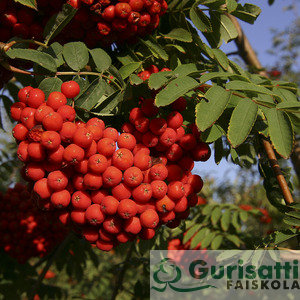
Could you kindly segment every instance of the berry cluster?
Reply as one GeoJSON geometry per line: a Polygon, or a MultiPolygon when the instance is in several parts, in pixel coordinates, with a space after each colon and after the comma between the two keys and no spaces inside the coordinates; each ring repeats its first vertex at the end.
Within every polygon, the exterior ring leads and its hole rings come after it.
{"type": "Polygon", "coordinates": [[[63,43],[76,40],[83,41],[90,47],[94,47],[99,43],[104,46],[108,46],[115,42],[120,43],[126,40],[131,42],[135,42],[137,36],[143,36],[152,32],[159,24],[160,18],[166,11],[168,6],[165,0],[67,0],[58,0],[54,1],[42,0],[37,0],[38,12],[16,3],[12,0],[2,0],[0,4],[0,41],[5,42],[14,36],[20,37],[25,39],[32,38],[38,40],[42,40],[43,29],[50,18],[60,10],[64,3],[68,3],[78,10],[75,16],[71,21],[64,29],[57,38],[59,42],[63,43]]]}
{"type": "Polygon", "coordinates": [[[94,39],[102,41],[105,44],[110,44],[113,42],[121,42],[127,40],[135,40],[136,36],[143,36],[152,32],[159,24],[160,18],[167,10],[168,6],[165,0],[100,0],[96,1],[92,0],[69,0],[69,3],[75,7],[81,6],[77,15],[77,19],[81,22],[84,20],[84,25],[90,19],[90,30],[86,36],[86,41],[88,44],[95,43],[94,39]],[[91,25],[93,21],[95,25],[91,25]]]}
{"type": "Polygon", "coordinates": [[[26,39],[28,38],[32,38],[37,40],[41,40],[43,36],[43,29],[50,17],[54,14],[58,12],[62,5],[57,6],[57,1],[53,1],[37,0],[38,5],[42,10],[40,15],[34,10],[17,3],[12,0],[1,0],[0,7],[0,41],[5,42],[15,36],[26,39]]]}
{"type": "MultiPolygon", "coordinates": [[[[84,237],[100,249],[108,251],[119,243],[124,243],[138,235],[144,239],[151,239],[155,234],[155,229],[164,223],[173,228],[179,225],[181,220],[189,216],[189,207],[197,205],[198,199],[197,193],[202,189],[203,182],[200,176],[191,174],[195,161],[206,161],[210,155],[210,147],[199,140],[199,133],[193,125],[193,133],[186,133],[182,116],[179,111],[173,111],[165,118],[161,117],[153,99],[142,99],[139,107],[135,107],[131,110],[128,123],[123,124],[121,134],[114,128],[106,127],[102,119],[92,118],[86,123],[75,121],[76,113],[72,106],[67,105],[67,98],[72,99],[80,93],[79,85],[73,81],[62,83],[61,92],[52,92],[45,103],[45,94],[39,89],[28,87],[21,89],[18,95],[20,101],[11,106],[11,117],[19,123],[13,128],[13,135],[19,144],[18,149],[18,158],[25,163],[23,170],[24,178],[32,182],[34,194],[44,207],[60,209],[59,219],[65,224],[70,219],[81,228],[84,237]]],[[[172,104],[172,108],[184,109],[183,97],[172,104]]]]}
{"type": "Polygon", "coordinates": [[[46,255],[59,243],[63,240],[67,233],[66,228],[57,220],[57,216],[49,213],[41,214],[40,210],[36,208],[30,198],[30,193],[24,185],[17,183],[13,188],[9,188],[5,194],[0,194],[0,227],[1,231],[0,240],[0,245],[4,250],[21,263],[25,262],[32,257],[42,257],[46,255]]]}

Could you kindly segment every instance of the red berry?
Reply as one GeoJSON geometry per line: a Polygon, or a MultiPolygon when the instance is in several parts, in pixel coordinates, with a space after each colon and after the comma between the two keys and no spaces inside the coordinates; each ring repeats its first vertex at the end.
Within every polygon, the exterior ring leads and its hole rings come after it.
{"type": "Polygon", "coordinates": [[[61,139],[59,134],[57,132],[53,131],[44,131],[41,136],[41,144],[47,149],[52,150],[57,150],[61,143],[61,139]]]}
{"type": "Polygon", "coordinates": [[[121,200],[118,206],[117,211],[121,218],[126,219],[128,219],[136,215],[137,211],[137,207],[135,202],[133,200],[129,199],[124,199],[122,200],[121,200]]]}
{"type": "Polygon", "coordinates": [[[63,119],[61,116],[61,115],[56,112],[51,112],[44,117],[42,121],[43,126],[46,130],[55,131],[60,131],[62,128],[63,123],[63,119]]]}
{"type": "Polygon", "coordinates": [[[74,81],[67,81],[69,82],[64,82],[61,86],[61,91],[65,96],[65,97],[70,99],[73,98],[74,98],[79,95],[80,91],[80,87],[78,83],[74,81]]]}
{"type": "Polygon", "coordinates": [[[45,95],[43,91],[39,89],[31,89],[28,94],[27,96],[27,100],[26,104],[29,106],[33,108],[38,108],[41,104],[45,102],[45,95]]]}
{"type": "Polygon", "coordinates": [[[98,225],[99,225],[104,221],[105,217],[105,216],[101,210],[101,208],[99,204],[92,204],[92,205],[88,207],[85,213],[85,216],[88,223],[95,226],[98,225]]]}
{"type": "Polygon", "coordinates": [[[143,212],[140,216],[140,221],[142,226],[148,228],[154,228],[158,225],[159,221],[159,217],[156,211],[152,209],[147,209],[147,210],[143,212]]]}

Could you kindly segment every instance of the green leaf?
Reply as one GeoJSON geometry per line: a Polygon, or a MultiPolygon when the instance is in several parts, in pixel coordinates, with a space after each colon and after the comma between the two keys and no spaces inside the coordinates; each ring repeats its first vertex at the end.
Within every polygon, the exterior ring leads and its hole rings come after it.
{"type": "Polygon", "coordinates": [[[287,159],[291,154],[293,149],[294,139],[294,134],[292,125],[290,120],[288,116],[285,112],[280,111],[275,108],[266,110],[266,115],[269,127],[269,133],[271,141],[273,145],[276,150],[283,158],[287,159]]]}
{"type": "Polygon", "coordinates": [[[96,105],[104,94],[105,92],[106,87],[105,82],[101,79],[97,79],[92,82],[92,83],[84,92],[75,102],[76,106],[89,111],[96,105]]]}
{"type": "Polygon", "coordinates": [[[230,143],[234,148],[238,146],[244,142],[248,136],[255,122],[257,115],[258,109],[258,105],[247,98],[240,101],[234,110],[231,117],[227,136],[230,143]]]}
{"type": "Polygon", "coordinates": [[[199,103],[197,104],[196,109],[196,124],[200,131],[204,131],[215,123],[221,115],[225,109],[231,97],[231,93],[227,91],[220,86],[214,85],[206,92],[205,97],[207,99],[207,103],[204,99],[199,103]]]}
{"type": "Polygon", "coordinates": [[[199,72],[195,63],[190,63],[186,64],[182,64],[175,68],[175,71],[174,69],[173,74],[177,77],[186,76],[194,73],[198,73],[199,72]]]}
{"type": "Polygon", "coordinates": [[[143,83],[143,80],[135,74],[131,74],[129,77],[130,83],[132,85],[138,85],[143,83]]]}
{"type": "Polygon", "coordinates": [[[131,75],[133,73],[141,66],[141,62],[133,62],[128,64],[127,64],[123,66],[119,69],[119,71],[123,79],[125,79],[131,75]]]}
{"type": "Polygon", "coordinates": [[[248,213],[245,211],[243,210],[239,212],[239,216],[242,221],[245,222],[247,221],[248,217],[248,213]]]}
{"type": "Polygon", "coordinates": [[[233,12],[237,7],[238,5],[236,1],[234,0],[226,0],[226,6],[229,13],[233,12]]]}
{"type": "Polygon", "coordinates": [[[229,61],[225,53],[219,49],[212,49],[213,53],[214,53],[215,59],[220,65],[223,69],[228,70],[229,65],[229,61]]]}
{"type": "Polygon", "coordinates": [[[57,67],[54,58],[48,54],[40,51],[29,49],[11,49],[6,52],[6,54],[12,59],[19,59],[31,61],[52,72],[56,72],[57,71],[57,67]]]}
{"type": "Polygon", "coordinates": [[[37,4],[36,0],[14,0],[14,1],[19,3],[30,8],[37,10],[37,4]]]}
{"type": "Polygon", "coordinates": [[[163,89],[156,95],[155,102],[156,106],[160,107],[161,106],[165,106],[170,104],[189,91],[195,89],[199,84],[197,81],[190,77],[186,76],[182,77],[180,77],[172,81],[163,89]]]}
{"type": "Polygon", "coordinates": [[[196,225],[190,228],[186,233],[183,238],[183,244],[184,244],[189,241],[192,236],[200,229],[202,225],[200,224],[196,224],[196,225]]]}
{"type": "Polygon", "coordinates": [[[47,53],[53,57],[56,63],[56,66],[59,67],[64,64],[64,60],[62,54],[63,46],[56,42],[52,44],[47,48],[42,50],[42,52],[47,53]]]}
{"type": "Polygon", "coordinates": [[[239,231],[241,226],[239,222],[239,211],[236,210],[233,214],[232,217],[232,224],[235,228],[238,232],[239,231]]]}
{"type": "Polygon", "coordinates": [[[222,127],[217,124],[213,124],[210,128],[206,129],[205,131],[201,133],[201,139],[202,141],[207,143],[211,143],[217,140],[222,137],[223,133],[224,133],[222,127]]]}
{"type": "Polygon", "coordinates": [[[247,3],[243,6],[240,4],[239,3],[237,8],[232,14],[238,18],[246,22],[253,24],[261,12],[261,10],[258,6],[251,4],[247,3]]]}
{"type": "Polygon", "coordinates": [[[223,237],[221,235],[217,235],[213,240],[211,243],[211,249],[214,250],[220,249],[218,248],[221,246],[223,239],[223,237]]]}
{"type": "Polygon", "coordinates": [[[270,90],[262,86],[256,85],[252,83],[236,80],[235,81],[231,81],[226,84],[226,88],[231,90],[250,91],[265,94],[274,95],[274,93],[270,90]]]}
{"type": "Polygon", "coordinates": [[[199,243],[202,242],[202,241],[206,235],[209,231],[209,229],[207,228],[202,228],[202,229],[198,231],[192,239],[191,242],[190,248],[193,249],[198,246],[199,243]]]}
{"type": "Polygon", "coordinates": [[[159,73],[154,73],[150,76],[148,84],[150,89],[154,89],[157,90],[167,83],[168,81],[168,80],[163,74],[163,72],[157,72],[159,73]]]}
{"type": "Polygon", "coordinates": [[[277,109],[284,110],[294,110],[295,112],[299,112],[300,106],[300,102],[283,102],[279,103],[276,107],[277,109]]]}
{"type": "Polygon", "coordinates": [[[239,236],[233,235],[226,235],[226,239],[232,242],[233,243],[238,247],[240,247],[241,243],[241,240],[237,237],[239,236]]]}
{"type": "Polygon", "coordinates": [[[166,38],[180,41],[184,42],[188,42],[188,43],[192,42],[192,37],[191,33],[186,30],[182,28],[176,28],[167,34],[163,35],[166,38]]]}
{"type": "Polygon", "coordinates": [[[299,235],[299,233],[296,233],[290,230],[282,232],[276,232],[274,233],[275,235],[274,243],[277,245],[278,245],[290,239],[299,235]]]}
{"type": "Polygon", "coordinates": [[[215,24],[220,24],[219,27],[220,38],[221,40],[223,39],[225,43],[227,43],[232,40],[236,38],[238,35],[237,29],[229,18],[229,17],[224,14],[221,14],[217,12],[211,12],[212,21],[215,26],[217,25],[215,24]]]}
{"type": "Polygon", "coordinates": [[[216,225],[220,219],[222,214],[221,208],[218,205],[212,212],[211,216],[211,220],[213,225],[216,225]]]}
{"type": "Polygon", "coordinates": [[[228,208],[222,215],[221,220],[221,227],[223,231],[227,231],[229,227],[231,220],[231,212],[228,208]]]}
{"type": "Polygon", "coordinates": [[[206,248],[210,245],[216,234],[215,232],[211,232],[213,233],[206,234],[206,235],[203,239],[201,243],[201,248],[206,248]]]}
{"type": "Polygon", "coordinates": [[[71,5],[67,4],[64,4],[62,9],[58,14],[51,17],[47,24],[46,23],[45,29],[43,35],[45,39],[45,43],[48,44],[51,39],[52,39],[60,33],[65,26],[69,23],[76,13],[78,9],[74,9],[71,5]]]}
{"type": "Polygon", "coordinates": [[[284,213],[288,216],[293,217],[299,219],[300,219],[300,212],[298,211],[292,211],[290,212],[289,212],[284,213]]]}
{"type": "Polygon", "coordinates": [[[189,15],[191,20],[196,27],[198,29],[203,32],[212,32],[212,26],[210,20],[206,14],[197,7],[198,4],[194,4],[190,10],[189,15]]]}
{"type": "Polygon", "coordinates": [[[216,205],[212,205],[208,204],[209,205],[205,205],[202,211],[202,214],[205,215],[210,215],[212,210],[215,206],[216,205]]]}
{"type": "Polygon", "coordinates": [[[42,90],[45,94],[46,99],[48,98],[49,94],[55,91],[61,91],[61,86],[63,82],[62,80],[56,77],[50,77],[52,78],[47,78],[45,79],[40,83],[38,88],[42,90]]]}
{"type": "Polygon", "coordinates": [[[78,71],[85,67],[88,63],[89,59],[89,53],[88,49],[84,43],[80,42],[72,42],[64,45],[63,50],[63,55],[66,62],[70,68],[76,71],[78,71]]]}
{"type": "Polygon", "coordinates": [[[146,40],[141,40],[141,42],[145,44],[151,52],[156,58],[160,58],[164,60],[168,60],[168,56],[167,52],[152,38],[150,41],[150,37],[149,39],[145,41],[146,40]]]}
{"type": "Polygon", "coordinates": [[[99,72],[103,72],[107,70],[111,65],[112,61],[109,55],[103,50],[99,48],[95,48],[97,49],[89,50],[95,64],[96,68],[99,72]]]}
{"type": "Polygon", "coordinates": [[[283,220],[283,222],[289,225],[294,226],[300,226],[300,220],[292,217],[285,217],[283,220]]]}

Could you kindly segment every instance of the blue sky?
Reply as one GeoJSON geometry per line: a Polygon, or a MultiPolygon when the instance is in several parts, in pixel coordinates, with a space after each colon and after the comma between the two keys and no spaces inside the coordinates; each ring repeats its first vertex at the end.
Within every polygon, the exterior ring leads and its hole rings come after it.
{"type": "MultiPolygon", "coordinates": [[[[270,7],[267,0],[250,0],[246,1],[242,0],[241,3],[251,3],[259,6],[262,10],[262,12],[254,24],[250,24],[243,22],[241,22],[242,27],[263,66],[268,66],[270,67],[275,64],[277,58],[267,53],[267,51],[272,48],[272,36],[270,32],[271,28],[282,30],[288,27],[296,18],[294,11],[287,11],[283,9],[288,5],[298,2],[298,13],[299,15],[300,1],[284,0],[275,0],[275,3],[270,7]]],[[[237,172],[240,168],[232,163],[228,163],[224,158],[218,166],[214,162],[214,158],[212,153],[212,157],[205,163],[197,163],[195,167],[194,171],[204,177],[208,176],[213,177],[219,182],[228,179],[232,182],[236,177],[237,172]]],[[[230,43],[222,46],[221,49],[226,53],[237,51],[234,42],[230,43]]]]}

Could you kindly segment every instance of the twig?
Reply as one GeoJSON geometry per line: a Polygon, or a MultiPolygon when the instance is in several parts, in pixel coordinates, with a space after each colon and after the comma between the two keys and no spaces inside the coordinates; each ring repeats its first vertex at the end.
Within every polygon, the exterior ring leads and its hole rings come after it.
{"type": "Polygon", "coordinates": [[[290,204],[294,202],[293,198],[290,192],[290,190],[282,173],[275,154],[273,149],[269,141],[264,138],[262,138],[263,145],[267,154],[269,161],[277,180],[280,187],[282,191],[286,204],[290,204]]]}
{"type": "Polygon", "coordinates": [[[28,296],[29,299],[32,300],[34,299],[34,297],[38,290],[40,285],[42,282],[47,272],[55,260],[68,243],[73,235],[74,234],[69,234],[65,239],[55,250],[49,258],[46,265],[45,266],[39,276],[36,283],[33,286],[28,296]]]}
{"type": "MultiPolygon", "coordinates": [[[[244,33],[239,22],[233,15],[227,14],[233,23],[237,30],[238,34],[237,39],[236,37],[235,42],[241,57],[247,65],[254,67],[260,75],[267,77],[267,72],[263,68],[258,58],[247,37],[244,33]]],[[[271,166],[282,192],[286,204],[290,204],[294,202],[293,198],[290,191],[287,183],[282,173],[272,146],[269,141],[262,137],[262,142],[271,166]]]]}
{"type": "Polygon", "coordinates": [[[132,241],[132,244],[130,248],[129,249],[127,254],[122,268],[117,278],[116,286],[114,290],[112,295],[111,300],[115,300],[117,296],[119,291],[121,288],[123,284],[124,277],[128,267],[128,262],[130,259],[134,249],[135,245],[132,241]]]}

